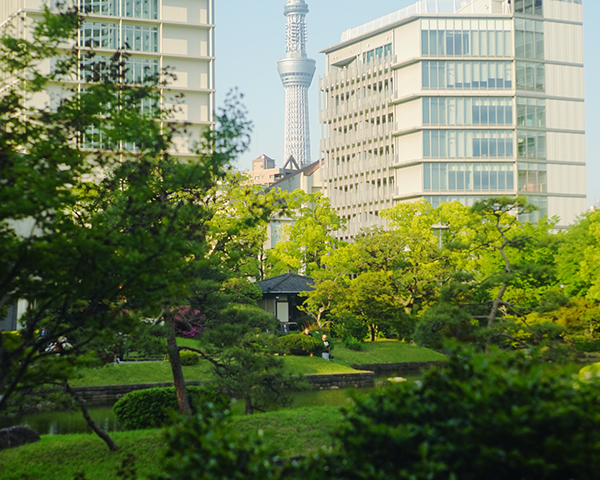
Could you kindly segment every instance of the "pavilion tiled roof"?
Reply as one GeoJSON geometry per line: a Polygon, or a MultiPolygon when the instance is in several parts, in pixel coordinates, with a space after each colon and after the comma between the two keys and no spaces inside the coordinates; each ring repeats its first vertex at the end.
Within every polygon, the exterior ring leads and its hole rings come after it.
{"type": "Polygon", "coordinates": [[[302,292],[314,290],[314,279],[304,276],[291,273],[281,275],[263,280],[260,284],[263,293],[295,294],[302,292]]]}

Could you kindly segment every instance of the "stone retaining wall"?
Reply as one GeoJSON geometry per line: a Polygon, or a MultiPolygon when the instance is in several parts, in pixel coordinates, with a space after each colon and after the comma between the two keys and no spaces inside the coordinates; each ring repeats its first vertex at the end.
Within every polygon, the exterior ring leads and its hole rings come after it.
{"type": "Polygon", "coordinates": [[[351,387],[358,388],[370,388],[375,386],[375,374],[370,371],[366,372],[343,374],[332,374],[310,375],[305,375],[305,378],[313,389],[324,389],[347,388],[351,387]]]}
{"type": "Polygon", "coordinates": [[[352,365],[352,368],[359,370],[366,370],[374,372],[377,375],[384,374],[411,375],[419,374],[422,370],[434,367],[442,366],[445,362],[437,361],[431,361],[427,362],[415,362],[397,363],[375,364],[352,365]]]}
{"type": "MultiPolygon", "coordinates": [[[[148,389],[158,387],[172,387],[174,383],[169,383],[136,384],[122,385],[89,386],[83,387],[72,387],[78,396],[88,404],[105,404],[114,403],[126,394],[134,391],[148,389]]],[[[185,384],[197,386],[202,382],[196,381],[190,381],[185,384]]]]}
{"type": "MultiPolygon", "coordinates": [[[[103,386],[73,387],[73,389],[79,396],[83,400],[89,405],[114,403],[126,394],[134,391],[158,387],[168,387],[173,386],[173,383],[154,383],[151,384],[109,385],[103,386]]],[[[318,390],[353,387],[358,388],[365,388],[374,387],[374,383],[375,376],[372,371],[356,373],[317,375],[306,375],[305,378],[312,389],[318,390]]],[[[187,385],[200,385],[201,382],[195,381],[186,382],[187,385]]]]}

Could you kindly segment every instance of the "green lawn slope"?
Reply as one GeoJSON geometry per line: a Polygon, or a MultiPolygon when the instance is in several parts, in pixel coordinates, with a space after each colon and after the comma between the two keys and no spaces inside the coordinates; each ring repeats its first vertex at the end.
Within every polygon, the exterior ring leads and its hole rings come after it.
{"type": "Polygon", "coordinates": [[[362,343],[362,351],[356,351],[345,348],[342,343],[337,343],[332,353],[334,356],[334,361],[347,365],[360,365],[390,363],[424,362],[433,361],[441,361],[445,359],[445,356],[432,350],[411,344],[388,340],[382,341],[362,343]]]}

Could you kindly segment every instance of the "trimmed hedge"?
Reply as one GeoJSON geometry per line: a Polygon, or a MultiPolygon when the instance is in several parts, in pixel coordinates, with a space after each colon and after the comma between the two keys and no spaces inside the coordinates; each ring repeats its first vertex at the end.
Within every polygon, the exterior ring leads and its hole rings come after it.
{"type": "MultiPolygon", "coordinates": [[[[177,399],[174,387],[157,387],[128,393],[115,403],[113,411],[121,429],[129,430],[157,428],[167,423],[179,410],[177,399]]],[[[209,388],[189,386],[186,389],[193,413],[197,413],[197,406],[207,402],[213,403],[220,409],[226,409],[230,401],[224,396],[209,388]]]]}
{"type": "Polygon", "coordinates": [[[180,357],[181,365],[186,366],[193,366],[199,363],[201,358],[199,354],[191,351],[185,350],[179,351],[180,357]]]}
{"type": "Polygon", "coordinates": [[[307,356],[311,354],[316,355],[321,355],[325,350],[323,343],[309,335],[302,334],[291,334],[279,338],[279,348],[287,354],[301,356],[307,356]]]}

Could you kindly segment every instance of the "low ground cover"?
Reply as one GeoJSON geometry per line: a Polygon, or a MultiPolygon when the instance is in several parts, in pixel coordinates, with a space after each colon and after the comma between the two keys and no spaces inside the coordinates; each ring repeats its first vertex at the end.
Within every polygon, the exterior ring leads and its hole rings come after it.
{"type": "MultiPolygon", "coordinates": [[[[118,477],[117,472],[122,469],[124,463],[135,468],[140,478],[160,473],[160,464],[165,448],[160,431],[155,429],[123,432],[115,432],[111,434],[121,448],[118,452],[109,452],[105,445],[97,436],[90,434],[43,435],[40,442],[0,452],[0,480],[61,480],[79,478],[90,480],[104,480],[118,477]]],[[[311,407],[286,410],[250,416],[235,416],[232,420],[231,428],[245,432],[263,431],[265,442],[275,447],[281,456],[287,457],[307,454],[331,445],[331,437],[329,433],[340,421],[341,415],[338,407],[311,407]]]]}

